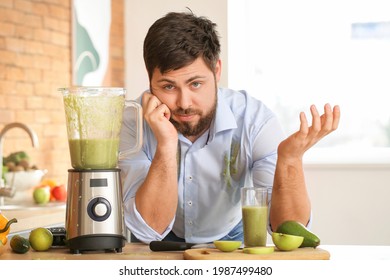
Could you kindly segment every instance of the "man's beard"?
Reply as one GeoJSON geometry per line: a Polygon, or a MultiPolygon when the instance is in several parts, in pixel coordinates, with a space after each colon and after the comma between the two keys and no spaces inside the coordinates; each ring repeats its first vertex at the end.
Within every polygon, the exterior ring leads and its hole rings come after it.
{"type": "MultiPolygon", "coordinates": [[[[174,125],[178,132],[182,133],[185,136],[199,136],[199,134],[205,131],[210,125],[215,116],[216,112],[217,100],[217,93],[215,93],[215,101],[213,106],[209,112],[205,116],[201,117],[197,123],[192,125],[191,123],[187,122],[179,122],[175,121],[171,116],[170,120],[173,125],[174,125]]],[[[171,113],[173,114],[196,114],[200,115],[202,112],[199,110],[195,110],[190,108],[186,109],[179,108],[171,113]]]]}

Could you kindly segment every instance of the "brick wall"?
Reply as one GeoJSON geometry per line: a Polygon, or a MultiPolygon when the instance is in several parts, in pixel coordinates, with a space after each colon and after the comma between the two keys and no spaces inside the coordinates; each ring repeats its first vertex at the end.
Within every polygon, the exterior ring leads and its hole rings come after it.
{"type": "MultiPolygon", "coordinates": [[[[33,162],[40,168],[48,170],[47,177],[54,178],[61,182],[66,183],[67,169],[71,168],[67,139],[64,111],[61,94],[56,90],[60,87],[70,86],[72,81],[71,70],[71,21],[72,15],[71,0],[0,0],[0,130],[7,124],[13,122],[21,122],[28,125],[38,134],[40,148],[33,148],[30,140],[27,134],[19,128],[14,128],[8,131],[3,141],[3,155],[7,155],[12,152],[23,150],[29,154],[33,162]]],[[[112,19],[110,49],[111,54],[109,70],[111,74],[105,84],[112,86],[124,86],[124,49],[123,0],[112,0],[112,19]]]]}

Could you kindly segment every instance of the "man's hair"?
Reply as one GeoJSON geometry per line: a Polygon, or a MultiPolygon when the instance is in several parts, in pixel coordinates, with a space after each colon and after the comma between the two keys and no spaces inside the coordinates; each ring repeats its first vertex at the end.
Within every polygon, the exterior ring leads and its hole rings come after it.
{"type": "Polygon", "coordinates": [[[152,75],[155,68],[159,69],[161,73],[179,69],[190,64],[199,57],[202,57],[208,67],[214,72],[216,64],[219,58],[220,48],[219,36],[216,30],[216,24],[204,17],[198,17],[191,13],[181,13],[171,12],[156,21],[149,29],[144,41],[144,59],[150,80],[152,79],[152,75]]]}

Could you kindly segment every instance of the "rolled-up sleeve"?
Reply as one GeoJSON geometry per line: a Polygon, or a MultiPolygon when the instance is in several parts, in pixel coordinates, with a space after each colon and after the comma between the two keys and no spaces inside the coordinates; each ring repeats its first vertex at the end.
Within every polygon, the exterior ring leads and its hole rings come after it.
{"type": "Polygon", "coordinates": [[[260,127],[259,131],[256,135],[253,144],[253,164],[252,169],[253,179],[253,183],[255,187],[266,187],[272,191],[273,184],[277,157],[277,149],[279,144],[285,137],[279,122],[275,117],[271,117],[260,127]]]}
{"type": "Polygon", "coordinates": [[[149,227],[140,214],[137,210],[135,204],[135,198],[133,197],[126,201],[124,209],[125,213],[125,221],[126,225],[135,236],[141,241],[148,244],[154,240],[161,240],[171,231],[174,221],[174,219],[171,223],[167,228],[162,234],[157,233],[156,231],[149,227]]]}

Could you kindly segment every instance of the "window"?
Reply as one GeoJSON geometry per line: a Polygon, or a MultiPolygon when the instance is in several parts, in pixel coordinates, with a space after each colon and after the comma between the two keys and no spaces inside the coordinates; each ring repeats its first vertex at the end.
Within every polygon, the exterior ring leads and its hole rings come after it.
{"type": "Polygon", "coordinates": [[[299,0],[295,1],[283,0],[268,1],[264,0],[245,0],[239,1],[229,0],[228,29],[229,87],[236,89],[245,89],[268,105],[279,117],[288,135],[299,128],[299,112],[303,111],[310,117],[309,106],[314,103],[322,113],[324,103],[340,104],[342,116],[339,129],[316,145],[310,152],[317,155],[326,156],[331,161],[342,162],[340,150],[346,161],[390,161],[390,18],[387,7],[387,1],[371,0],[339,0],[321,1],[299,0]],[[360,157],[356,158],[358,152],[360,157]]]}

